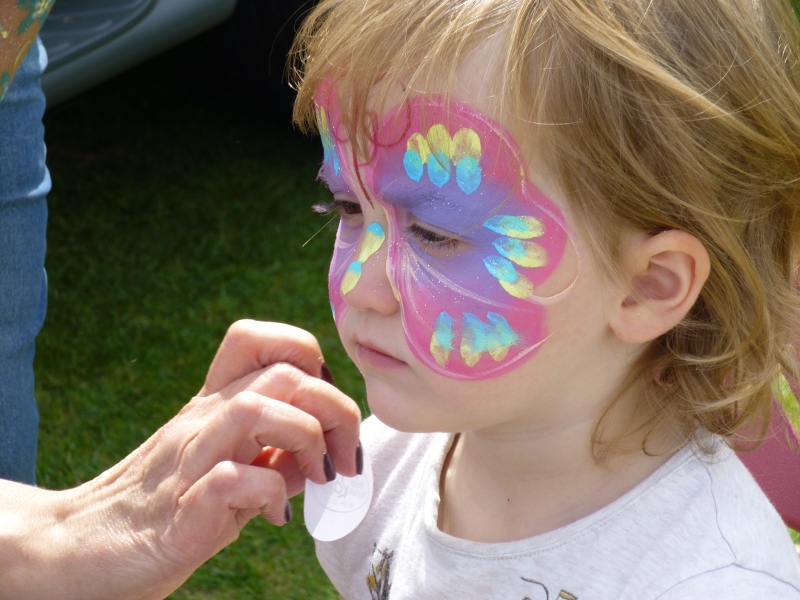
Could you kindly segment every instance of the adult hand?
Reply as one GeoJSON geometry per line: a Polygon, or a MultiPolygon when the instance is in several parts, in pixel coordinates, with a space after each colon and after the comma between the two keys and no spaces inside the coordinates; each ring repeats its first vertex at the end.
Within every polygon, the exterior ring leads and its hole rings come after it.
{"type": "Polygon", "coordinates": [[[203,389],[181,412],[120,463],[79,488],[56,492],[0,481],[0,597],[19,599],[162,598],[181,585],[198,566],[236,538],[247,521],[260,513],[277,526],[287,522],[287,499],[301,490],[306,477],[320,483],[327,481],[323,461],[326,451],[339,473],[355,475],[360,413],[355,403],[327,382],[319,346],[311,334],[287,325],[242,321],[231,326],[211,366],[203,389]]]}

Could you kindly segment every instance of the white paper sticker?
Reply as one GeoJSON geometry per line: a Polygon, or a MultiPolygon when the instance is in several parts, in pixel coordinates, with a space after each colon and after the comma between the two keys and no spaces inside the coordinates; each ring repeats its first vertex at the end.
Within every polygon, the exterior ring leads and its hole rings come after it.
{"type": "Polygon", "coordinates": [[[306,526],[310,534],[319,541],[332,541],[342,538],[354,530],[364,518],[369,508],[373,492],[373,476],[368,455],[364,452],[362,474],[352,478],[338,474],[334,481],[321,485],[306,479],[304,506],[304,517],[306,526]]]}

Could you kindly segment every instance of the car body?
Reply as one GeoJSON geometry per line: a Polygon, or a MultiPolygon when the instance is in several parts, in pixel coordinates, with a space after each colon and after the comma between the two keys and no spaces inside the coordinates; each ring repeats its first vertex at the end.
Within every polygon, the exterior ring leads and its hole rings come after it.
{"type": "Polygon", "coordinates": [[[42,28],[40,35],[48,54],[48,67],[41,80],[50,107],[110,77],[194,36],[227,18],[235,8],[237,0],[57,0],[42,28]]]}

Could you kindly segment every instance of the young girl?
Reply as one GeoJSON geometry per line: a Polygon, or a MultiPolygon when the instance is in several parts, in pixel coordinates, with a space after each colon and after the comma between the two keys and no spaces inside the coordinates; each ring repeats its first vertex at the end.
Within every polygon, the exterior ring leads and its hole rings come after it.
{"type": "Polygon", "coordinates": [[[331,302],[343,344],[365,378],[372,416],[362,426],[362,441],[376,471],[373,503],[365,521],[341,541],[318,544],[318,558],[341,594],[349,600],[415,598],[603,599],[800,598],[800,561],[778,516],[730,448],[757,444],[768,416],[771,388],[783,372],[798,375],[790,342],[797,333],[797,274],[800,227],[800,53],[797,21],[787,0],[324,0],[308,16],[295,45],[299,60],[296,120],[321,132],[325,157],[321,173],[341,217],[330,273],[331,302]]]}

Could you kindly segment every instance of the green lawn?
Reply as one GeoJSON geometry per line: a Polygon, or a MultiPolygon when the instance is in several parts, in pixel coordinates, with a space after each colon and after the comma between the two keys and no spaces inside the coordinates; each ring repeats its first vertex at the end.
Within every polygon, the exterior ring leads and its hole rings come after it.
{"type": "MultiPolygon", "coordinates": [[[[41,421],[38,484],[54,489],[72,486],[95,476],[131,451],[181,408],[202,385],[207,367],[229,324],[240,317],[290,322],[315,332],[340,387],[360,401],[364,397],[362,381],[341,350],[330,313],[325,280],[334,231],[329,227],[305,244],[327,222],[309,209],[325,197],[315,178],[321,155],[319,142],[292,131],[283,105],[247,95],[246,82],[235,73],[215,73],[210,66],[225,67],[219,38],[205,36],[51,111],[46,116],[48,159],[54,184],[50,199],[47,266],[51,298],[46,323],[37,343],[36,372],[41,421]]],[[[291,525],[277,529],[259,518],[245,528],[240,540],[203,566],[173,598],[190,599],[332,598],[336,595],[315,560],[312,541],[302,523],[302,498],[297,498],[291,525]]]]}

